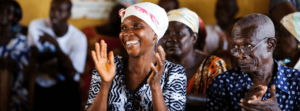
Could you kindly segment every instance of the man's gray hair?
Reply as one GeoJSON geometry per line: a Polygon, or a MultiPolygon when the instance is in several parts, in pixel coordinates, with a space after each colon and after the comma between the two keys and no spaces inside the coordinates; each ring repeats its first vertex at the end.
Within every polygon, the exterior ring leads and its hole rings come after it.
{"type": "Polygon", "coordinates": [[[232,31],[232,35],[238,35],[242,33],[243,29],[251,27],[256,27],[255,32],[254,31],[253,36],[260,37],[275,37],[275,30],[274,25],[272,21],[268,16],[261,14],[257,13],[253,13],[255,14],[250,14],[242,18],[238,21],[235,24],[232,31]]]}

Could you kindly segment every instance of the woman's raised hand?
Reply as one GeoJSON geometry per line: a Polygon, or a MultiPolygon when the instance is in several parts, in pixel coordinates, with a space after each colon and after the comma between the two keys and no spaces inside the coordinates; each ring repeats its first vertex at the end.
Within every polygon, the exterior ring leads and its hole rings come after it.
{"type": "Polygon", "coordinates": [[[150,76],[149,77],[148,84],[149,84],[151,88],[160,88],[160,82],[161,76],[162,76],[164,72],[165,58],[165,53],[162,47],[160,45],[158,48],[158,52],[160,53],[155,53],[155,56],[157,61],[157,65],[156,68],[152,62],[150,65],[152,72],[150,76]]]}
{"type": "Polygon", "coordinates": [[[111,83],[115,75],[116,69],[114,62],[114,55],[112,51],[111,50],[108,56],[109,62],[108,64],[107,55],[107,44],[103,41],[105,40],[101,40],[101,48],[98,42],[95,43],[95,49],[96,51],[93,50],[91,53],[92,53],[93,61],[94,59],[95,66],[103,82],[110,83],[111,83]]]}

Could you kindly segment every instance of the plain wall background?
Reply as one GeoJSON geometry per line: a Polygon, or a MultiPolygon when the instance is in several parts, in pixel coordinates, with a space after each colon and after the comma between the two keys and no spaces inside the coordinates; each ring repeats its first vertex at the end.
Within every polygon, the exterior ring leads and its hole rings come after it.
{"type": "MultiPolygon", "coordinates": [[[[28,26],[31,21],[38,18],[45,18],[49,16],[50,4],[51,0],[15,0],[21,5],[23,13],[23,17],[20,23],[26,26],[28,26]]],[[[206,25],[209,24],[215,23],[214,10],[215,12],[215,5],[217,0],[178,0],[180,5],[180,7],[185,7],[196,12],[203,20],[206,25]]],[[[269,14],[269,1],[271,0],[237,0],[238,4],[239,10],[237,17],[241,17],[252,13],[258,13],[269,14]]],[[[83,18],[81,19],[70,19],[68,23],[72,24],[80,30],[86,26],[92,26],[99,25],[103,24],[107,22],[107,20],[103,20],[89,19],[83,18]]],[[[160,0],[138,0],[140,1],[156,3],[160,0]]]]}

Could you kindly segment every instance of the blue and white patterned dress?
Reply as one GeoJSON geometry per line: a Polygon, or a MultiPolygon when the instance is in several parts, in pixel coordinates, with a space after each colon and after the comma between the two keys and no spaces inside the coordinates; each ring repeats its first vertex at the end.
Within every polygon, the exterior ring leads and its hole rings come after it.
{"type": "MultiPolygon", "coordinates": [[[[243,72],[240,68],[237,68],[223,73],[218,75],[212,82],[207,90],[207,107],[208,111],[241,111],[242,107],[240,105],[240,100],[243,99],[253,83],[251,79],[249,74],[243,72]]],[[[270,87],[275,84],[276,86],[276,94],[278,106],[281,110],[286,111],[300,111],[300,71],[292,68],[280,65],[275,59],[274,61],[274,69],[275,69],[273,77],[268,87],[268,89],[262,99],[263,100],[269,99],[271,95],[270,91],[270,87]]]]}
{"type": "MultiPolygon", "coordinates": [[[[111,88],[108,95],[108,110],[111,111],[152,111],[153,107],[151,91],[150,87],[146,82],[138,91],[133,94],[131,92],[128,88],[125,83],[124,66],[124,59],[120,56],[116,56],[115,59],[116,70],[116,74],[113,80],[111,88]]],[[[170,111],[182,111],[185,109],[186,97],[186,87],[187,81],[184,68],[182,66],[166,61],[165,64],[165,68],[164,73],[161,78],[161,86],[163,94],[164,99],[167,107],[170,111]]],[[[85,110],[87,110],[93,103],[99,91],[101,78],[96,70],[93,71],[92,80],[90,86],[89,96],[85,110]]]]}
{"type": "Polygon", "coordinates": [[[15,111],[24,110],[28,110],[29,106],[29,102],[27,89],[25,89],[23,85],[24,80],[24,76],[21,71],[29,62],[30,58],[29,57],[30,48],[27,43],[26,38],[26,36],[20,34],[16,34],[14,38],[11,39],[7,45],[0,45],[0,57],[3,58],[8,58],[17,62],[17,68],[16,66],[17,73],[12,75],[13,79],[12,82],[11,97],[10,110],[17,110],[15,111]],[[6,57],[9,55],[10,55],[10,57],[6,57]]]}

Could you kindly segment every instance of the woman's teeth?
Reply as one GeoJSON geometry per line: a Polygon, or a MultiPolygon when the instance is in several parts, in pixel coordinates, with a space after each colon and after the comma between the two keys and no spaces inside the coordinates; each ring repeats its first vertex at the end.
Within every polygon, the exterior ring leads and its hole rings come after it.
{"type": "Polygon", "coordinates": [[[138,41],[136,40],[132,40],[134,41],[127,41],[126,44],[128,46],[130,46],[138,43],[138,41]]]}

